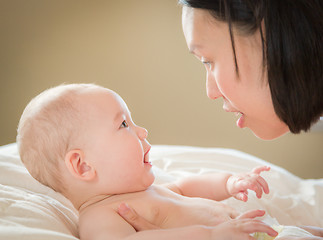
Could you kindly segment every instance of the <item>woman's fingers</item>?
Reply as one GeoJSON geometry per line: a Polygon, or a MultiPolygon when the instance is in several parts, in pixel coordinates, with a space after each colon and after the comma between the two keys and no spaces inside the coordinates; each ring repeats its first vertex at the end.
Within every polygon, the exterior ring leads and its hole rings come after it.
{"type": "Polygon", "coordinates": [[[128,223],[134,227],[136,231],[158,229],[158,227],[152,224],[140,216],[131,208],[125,203],[121,203],[118,208],[118,212],[121,217],[125,219],[128,223]]]}
{"type": "Polygon", "coordinates": [[[256,220],[254,220],[249,222],[243,226],[245,232],[250,233],[261,232],[266,233],[270,236],[274,237],[278,235],[278,233],[272,228],[268,225],[263,223],[263,222],[256,220]]]}
{"type": "Polygon", "coordinates": [[[275,230],[263,222],[252,218],[258,216],[262,216],[265,212],[261,210],[253,210],[246,213],[242,214],[240,218],[235,219],[224,222],[214,227],[216,239],[254,239],[251,234],[259,232],[266,233],[270,236],[276,236],[279,234],[275,230]]]}
{"type": "Polygon", "coordinates": [[[240,214],[237,218],[238,219],[251,219],[249,218],[253,219],[252,218],[260,217],[264,216],[265,212],[266,211],[262,210],[256,209],[258,210],[250,210],[244,213],[240,214]]]}
{"type": "Polygon", "coordinates": [[[251,210],[244,213],[243,213],[236,218],[238,220],[246,221],[244,225],[243,226],[243,231],[247,233],[262,232],[266,233],[271,236],[276,236],[278,233],[276,231],[266,224],[258,220],[256,220],[253,218],[264,216],[265,212],[264,210],[251,210]],[[254,219],[255,220],[250,220],[253,219],[254,219]]]}

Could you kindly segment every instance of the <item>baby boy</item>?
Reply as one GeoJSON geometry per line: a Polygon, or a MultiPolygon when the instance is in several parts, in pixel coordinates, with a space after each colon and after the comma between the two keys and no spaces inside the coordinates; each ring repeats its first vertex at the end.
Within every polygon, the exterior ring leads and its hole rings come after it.
{"type": "Polygon", "coordinates": [[[133,122],[126,104],[120,96],[111,90],[92,84],[69,84],[48,89],[33,99],[26,107],[19,122],[17,140],[21,158],[31,175],[40,182],[63,194],[71,201],[80,214],[79,225],[80,238],[84,240],[115,239],[229,239],[249,239],[251,233],[264,232],[271,236],[278,235],[272,228],[255,218],[264,215],[264,211],[256,210],[241,214],[231,207],[219,202],[232,196],[243,201],[247,200],[248,189],[256,192],[257,198],[269,192],[268,184],[259,174],[263,171],[268,171],[269,167],[264,166],[258,167],[248,173],[237,175],[221,173],[196,176],[182,179],[178,182],[162,186],[153,185],[154,176],[149,158],[150,145],[147,141],[147,130],[138,126],[133,122]],[[138,232],[118,214],[118,206],[126,202],[140,215],[157,227],[157,229],[138,232]]]}

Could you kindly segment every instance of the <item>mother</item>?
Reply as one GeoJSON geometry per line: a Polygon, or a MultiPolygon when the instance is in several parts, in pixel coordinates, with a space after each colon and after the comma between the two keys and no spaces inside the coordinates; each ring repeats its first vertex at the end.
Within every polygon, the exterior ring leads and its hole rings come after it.
{"type": "Polygon", "coordinates": [[[237,122],[238,127],[249,127],[255,135],[263,139],[272,139],[278,137],[287,132],[298,133],[302,130],[308,130],[319,118],[323,112],[323,22],[322,1],[288,0],[264,1],[260,0],[230,1],[221,1],[179,0],[183,6],[183,29],[189,50],[204,64],[207,72],[207,94],[210,99],[223,98],[225,111],[239,113],[242,115],[237,122]]]}
{"type": "MultiPolygon", "coordinates": [[[[179,0],[179,4],[183,6],[182,17],[183,30],[189,50],[204,64],[207,72],[206,84],[208,97],[212,99],[223,98],[223,109],[228,112],[233,112],[240,116],[237,122],[239,128],[249,127],[257,137],[264,139],[274,139],[289,131],[295,133],[308,130],[323,115],[323,1],[319,0],[179,0]]],[[[153,227],[130,209],[121,208],[120,214],[139,230],[153,227]]]]}

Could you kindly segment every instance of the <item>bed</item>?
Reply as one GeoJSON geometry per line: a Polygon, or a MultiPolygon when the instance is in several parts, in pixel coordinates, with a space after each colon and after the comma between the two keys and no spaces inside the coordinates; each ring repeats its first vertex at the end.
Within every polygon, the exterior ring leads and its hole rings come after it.
{"type": "MultiPolygon", "coordinates": [[[[150,155],[156,177],[155,185],[171,181],[180,177],[209,172],[218,172],[225,171],[236,173],[249,170],[258,165],[271,165],[272,171],[261,174],[268,180],[271,192],[259,200],[252,192],[247,203],[241,202],[232,198],[224,201],[242,211],[257,208],[264,209],[280,223],[286,225],[311,225],[323,227],[323,179],[302,179],[277,166],[245,153],[231,149],[211,148],[203,148],[184,146],[153,145],[150,155]]],[[[14,143],[0,147],[0,239],[13,240],[19,239],[30,240],[78,240],[78,214],[69,201],[60,194],[39,183],[31,177],[21,162],[17,150],[17,145],[14,143]]]]}

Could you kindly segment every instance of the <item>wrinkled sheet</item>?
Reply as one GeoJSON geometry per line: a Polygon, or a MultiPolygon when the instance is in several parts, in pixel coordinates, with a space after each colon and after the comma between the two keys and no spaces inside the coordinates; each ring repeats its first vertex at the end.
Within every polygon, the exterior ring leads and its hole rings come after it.
{"type": "MultiPolygon", "coordinates": [[[[261,199],[257,199],[251,191],[247,204],[232,198],[224,201],[241,211],[258,208],[264,209],[282,225],[311,225],[323,227],[323,179],[305,180],[298,177],[279,167],[247,154],[231,149],[209,148],[202,148],[183,146],[153,145],[150,155],[156,177],[155,184],[159,184],[169,182],[181,177],[209,172],[219,172],[224,171],[234,173],[249,171],[254,167],[260,165],[270,165],[273,170],[262,174],[268,182],[271,190],[270,194],[266,195],[261,199]]],[[[0,239],[13,240],[41,240],[72,240],[78,239],[78,213],[64,196],[39,183],[31,177],[19,159],[15,143],[0,147],[0,239]]]]}

